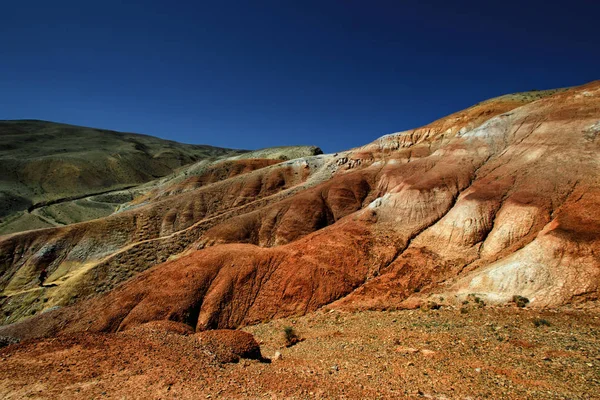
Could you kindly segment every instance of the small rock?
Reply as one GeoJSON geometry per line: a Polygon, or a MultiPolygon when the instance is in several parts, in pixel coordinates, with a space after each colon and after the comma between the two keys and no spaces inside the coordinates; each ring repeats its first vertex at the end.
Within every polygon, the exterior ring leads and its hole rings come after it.
{"type": "Polygon", "coordinates": [[[220,330],[214,330],[199,332],[194,335],[203,348],[213,354],[219,362],[224,363],[238,362],[240,358],[262,360],[263,358],[260,351],[260,347],[252,335],[246,332],[235,330],[229,330],[224,329],[220,330]]]}
{"type": "Polygon", "coordinates": [[[339,371],[339,367],[336,363],[336,365],[334,365],[330,368],[334,371],[339,371]]]}
{"type": "Polygon", "coordinates": [[[421,352],[423,355],[428,356],[434,355],[436,352],[432,350],[424,349],[422,349],[421,352]]]}
{"type": "Polygon", "coordinates": [[[482,372],[481,371],[481,368],[477,368],[474,370],[478,373],[482,372]]]}
{"type": "Polygon", "coordinates": [[[281,352],[277,351],[276,351],[273,357],[273,360],[281,360],[282,358],[282,356],[281,352]]]}
{"type": "Polygon", "coordinates": [[[418,352],[419,350],[415,348],[405,347],[400,346],[395,349],[396,352],[404,354],[413,354],[418,352]]]}

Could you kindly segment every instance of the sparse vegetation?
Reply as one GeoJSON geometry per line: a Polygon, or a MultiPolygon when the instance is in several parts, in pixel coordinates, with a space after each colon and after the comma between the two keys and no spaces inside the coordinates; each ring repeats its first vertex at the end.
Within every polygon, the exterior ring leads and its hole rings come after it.
{"type": "Polygon", "coordinates": [[[529,302],[530,302],[528,298],[518,295],[514,295],[511,301],[517,305],[517,307],[522,308],[526,307],[529,302]]]}
{"type": "Polygon", "coordinates": [[[473,299],[472,300],[478,307],[482,308],[486,306],[486,305],[485,301],[476,295],[474,294],[469,294],[466,300],[464,300],[462,304],[465,305],[469,303],[469,300],[473,299]]]}
{"type": "Polygon", "coordinates": [[[2,348],[7,346],[13,344],[19,343],[19,339],[7,336],[0,336],[0,348],[2,348]]]}
{"type": "Polygon", "coordinates": [[[548,327],[551,326],[550,322],[545,319],[541,318],[535,318],[533,322],[533,323],[535,327],[548,326],[548,327]]]}
{"type": "Polygon", "coordinates": [[[441,305],[433,301],[429,301],[429,302],[422,304],[420,308],[422,311],[437,310],[441,308],[441,305]]]}
{"type": "Polygon", "coordinates": [[[290,326],[286,326],[283,331],[284,335],[285,343],[286,347],[290,347],[296,344],[302,340],[298,335],[294,329],[294,328],[290,326]]]}

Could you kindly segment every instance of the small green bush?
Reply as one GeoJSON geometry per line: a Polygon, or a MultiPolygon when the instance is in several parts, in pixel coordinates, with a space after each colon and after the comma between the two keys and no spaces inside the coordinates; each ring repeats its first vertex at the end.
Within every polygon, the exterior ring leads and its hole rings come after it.
{"type": "Polygon", "coordinates": [[[534,319],[533,323],[535,327],[548,326],[548,327],[551,326],[550,322],[545,319],[537,318],[535,319],[534,319]]]}
{"type": "Polygon", "coordinates": [[[428,301],[427,303],[421,304],[420,308],[422,312],[423,311],[438,310],[441,308],[441,305],[433,301],[428,301]]]}
{"type": "Polygon", "coordinates": [[[301,341],[301,340],[295,331],[293,327],[289,326],[285,326],[287,327],[284,327],[284,338],[286,343],[286,347],[289,347],[301,341]]]}
{"type": "Polygon", "coordinates": [[[512,300],[518,307],[522,308],[524,307],[530,302],[528,298],[518,295],[514,295],[512,299],[512,300]]]}
{"type": "Polygon", "coordinates": [[[486,305],[485,301],[482,299],[476,296],[474,299],[475,303],[481,308],[485,307],[486,305]]]}

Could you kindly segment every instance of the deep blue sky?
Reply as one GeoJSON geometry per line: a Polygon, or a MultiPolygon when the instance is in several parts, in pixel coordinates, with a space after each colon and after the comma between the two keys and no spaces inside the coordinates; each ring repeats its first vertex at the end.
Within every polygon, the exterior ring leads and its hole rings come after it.
{"type": "Polygon", "coordinates": [[[40,119],[154,135],[178,141],[248,149],[287,144],[316,144],[328,153],[361,145],[387,133],[416,127],[490,97],[511,92],[576,85],[600,78],[600,1],[504,1],[500,2],[412,1],[285,0],[269,1],[254,0],[176,1],[21,1],[3,1],[0,7],[0,119],[40,119]]]}

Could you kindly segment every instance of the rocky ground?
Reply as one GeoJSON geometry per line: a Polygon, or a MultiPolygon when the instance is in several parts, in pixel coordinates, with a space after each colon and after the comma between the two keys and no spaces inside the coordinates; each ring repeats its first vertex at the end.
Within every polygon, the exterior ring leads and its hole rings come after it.
{"type": "Polygon", "coordinates": [[[0,351],[0,397],[9,399],[22,398],[143,398],[147,399],[186,398],[423,398],[446,399],[600,399],[600,321],[597,304],[588,304],[585,309],[564,309],[553,311],[536,311],[515,306],[491,307],[472,301],[464,306],[423,310],[346,312],[323,310],[297,318],[281,319],[245,328],[261,345],[263,355],[271,359],[271,363],[243,359],[237,363],[223,363],[193,335],[184,336],[185,330],[174,329],[169,333],[159,330],[136,329],[116,334],[81,334],[28,342],[6,347],[0,351]],[[285,346],[284,328],[289,326],[303,340],[289,348],[285,346]]]}

